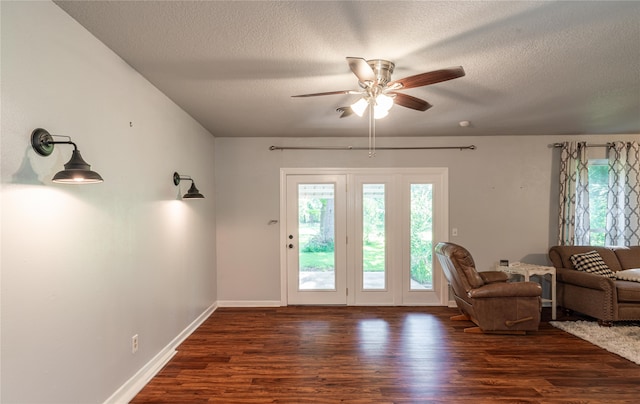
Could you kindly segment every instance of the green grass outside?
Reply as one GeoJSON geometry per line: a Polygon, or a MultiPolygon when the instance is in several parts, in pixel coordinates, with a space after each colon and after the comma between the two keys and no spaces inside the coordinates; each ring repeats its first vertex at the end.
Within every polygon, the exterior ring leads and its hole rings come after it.
{"type": "MultiPolygon", "coordinates": [[[[334,266],[334,251],[328,252],[300,252],[299,264],[303,271],[326,271],[333,270],[334,266]]],[[[381,243],[369,243],[364,246],[363,256],[363,260],[365,263],[365,270],[368,272],[383,272],[385,269],[385,262],[384,245],[381,243]]]]}
{"type": "MultiPolygon", "coordinates": [[[[334,251],[304,251],[304,248],[317,231],[318,224],[301,225],[299,230],[300,242],[300,249],[299,264],[301,271],[312,271],[319,272],[334,271],[335,259],[334,251]]],[[[363,260],[365,272],[385,272],[385,252],[384,239],[380,239],[366,242],[363,248],[363,260]]],[[[430,253],[428,256],[421,259],[411,258],[417,262],[412,262],[411,275],[412,279],[422,284],[432,284],[432,272],[430,264],[431,260],[430,253]]],[[[418,246],[417,251],[430,251],[431,247],[431,242],[426,242],[424,246],[418,246]]]]}

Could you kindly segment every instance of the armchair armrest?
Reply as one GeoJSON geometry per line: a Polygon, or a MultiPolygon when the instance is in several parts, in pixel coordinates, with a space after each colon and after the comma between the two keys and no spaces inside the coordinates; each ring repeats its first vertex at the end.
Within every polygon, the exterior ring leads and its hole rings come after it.
{"type": "Polygon", "coordinates": [[[519,282],[515,283],[494,283],[485,285],[479,288],[473,289],[468,292],[468,297],[473,298],[508,297],[540,297],[542,293],[542,289],[539,283],[533,282],[519,282]]]}
{"type": "Polygon", "coordinates": [[[505,282],[509,279],[509,275],[507,273],[500,271],[483,271],[478,273],[482,279],[486,283],[484,284],[489,284],[499,282],[505,282]]]}
{"type": "Polygon", "coordinates": [[[556,268],[557,280],[559,282],[571,284],[591,289],[607,291],[615,289],[615,284],[613,279],[598,275],[572,269],[564,268],[556,268]]]}

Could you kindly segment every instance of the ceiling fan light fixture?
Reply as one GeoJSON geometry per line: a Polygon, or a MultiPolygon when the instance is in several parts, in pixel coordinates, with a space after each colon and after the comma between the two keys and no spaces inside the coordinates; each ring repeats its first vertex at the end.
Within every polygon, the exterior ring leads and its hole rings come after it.
{"type": "Polygon", "coordinates": [[[340,119],[353,114],[362,117],[369,106],[369,157],[375,156],[375,120],[386,117],[394,104],[418,111],[425,111],[433,106],[427,102],[411,95],[396,92],[396,90],[415,88],[463,77],[465,73],[461,66],[421,73],[415,75],[392,81],[391,76],[395,68],[395,63],[381,59],[367,60],[356,57],[346,57],[350,69],[357,78],[360,90],[345,90],[296,95],[291,97],[307,97],[339,94],[362,95],[353,105],[337,108],[336,111],[340,113],[340,119]]]}
{"type": "Polygon", "coordinates": [[[376,97],[376,101],[375,108],[377,110],[388,111],[393,107],[394,103],[394,98],[385,94],[380,94],[376,97]]]}
{"type": "MultiPolygon", "coordinates": [[[[374,118],[379,119],[383,118],[387,116],[389,111],[394,104],[394,98],[385,94],[380,94],[375,98],[374,113],[374,118]]],[[[359,116],[362,117],[369,106],[370,102],[367,100],[372,98],[362,97],[358,101],[351,105],[353,112],[359,116]]]]}
{"type": "Polygon", "coordinates": [[[364,98],[360,98],[358,101],[351,105],[351,108],[355,114],[361,117],[365,114],[364,113],[369,105],[368,101],[364,98]]]}
{"type": "Polygon", "coordinates": [[[381,119],[385,117],[389,114],[389,111],[387,110],[376,108],[374,108],[374,119],[381,119]]]}

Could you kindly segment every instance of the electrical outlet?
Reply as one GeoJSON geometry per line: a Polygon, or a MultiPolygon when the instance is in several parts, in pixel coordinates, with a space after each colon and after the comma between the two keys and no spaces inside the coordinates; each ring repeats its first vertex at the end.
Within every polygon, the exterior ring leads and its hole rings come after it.
{"type": "Polygon", "coordinates": [[[131,343],[131,347],[132,353],[136,353],[138,349],[139,345],[138,334],[134,334],[136,335],[132,336],[131,343]]]}

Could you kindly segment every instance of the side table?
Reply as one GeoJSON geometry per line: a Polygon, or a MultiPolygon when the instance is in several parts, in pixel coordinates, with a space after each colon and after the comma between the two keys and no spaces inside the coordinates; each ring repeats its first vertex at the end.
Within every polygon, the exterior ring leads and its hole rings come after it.
{"type": "Polygon", "coordinates": [[[542,302],[550,302],[552,310],[552,319],[556,321],[556,271],[555,267],[530,264],[515,262],[505,266],[497,266],[496,269],[509,274],[523,275],[525,281],[530,281],[530,276],[539,276],[544,279],[545,275],[550,275],[551,295],[551,299],[542,298],[542,302]]]}

